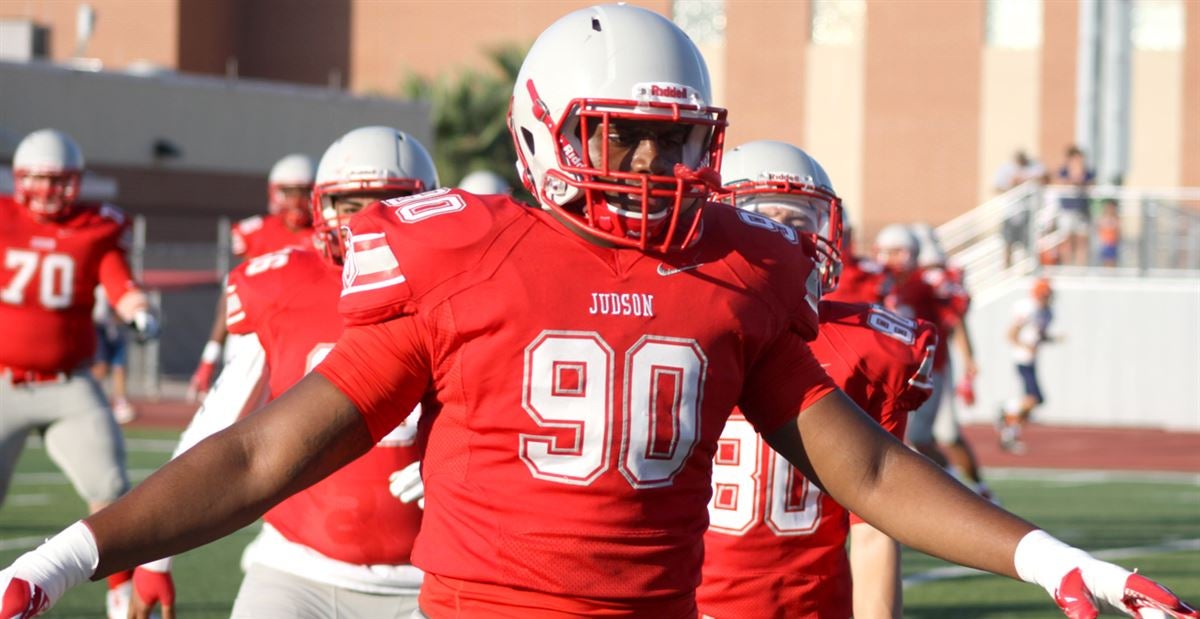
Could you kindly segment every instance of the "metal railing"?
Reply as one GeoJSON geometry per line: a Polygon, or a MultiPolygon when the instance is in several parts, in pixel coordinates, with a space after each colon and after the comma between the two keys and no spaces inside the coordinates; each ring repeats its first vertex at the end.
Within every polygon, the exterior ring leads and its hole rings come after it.
{"type": "Polygon", "coordinates": [[[1200,272],[1200,188],[1148,188],[1109,186],[1093,186],[1085,193],[1087,218],[1086,237],[1086,260],[1075,263],[1062,253],[1069,239],[1064,226],[1062,199],[1078,196],[1078,189],[1070,186],[1046,186],[1030,181],[995,197],[940,226],[937,231],[951,262],[965,271],[967,286],[976,294],[1012,279],[1038,272],[1046,265],[1056,265],[1121,274],[1161,274],[1165,271],[1200,272]],[[1116,204],[1120,236],[1115,262],[1109,266],[1102,263],[1096,228],[1104,203],[1110,200],[1116,204]]]}

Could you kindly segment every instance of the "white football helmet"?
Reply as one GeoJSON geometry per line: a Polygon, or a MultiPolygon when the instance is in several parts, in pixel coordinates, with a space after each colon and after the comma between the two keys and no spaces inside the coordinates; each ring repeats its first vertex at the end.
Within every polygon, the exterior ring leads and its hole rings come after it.
{"type": "Polygon", "coordinates": [[[68,135],[55,129],[41,129],[26,136],[18,145],[13,157],[14,199],[25,206],[39,219],[56,220],[65,217],[79,196],[81,181],[84,168],[84,160],[78,144],[68,135]]]}
{"type": "Polygon", "coordinates": [[[511,188],[506,180],[499,175],[488,170],[476,170],[465,176],[459,183],[458,188],[473,194],[481,195],[504,194],[511,194],[511,188]]]}
{"type": "Polygon", "coordinates": [[[909,227],[903,224],[890,224],[882,229],[878,234],[875,240],[875,246],[878,264],[891,270],[909,271],[915,268],[920,245],[918,240],[909,227]]]}
{"type": "Polygon", "coordinates": [[[693,42],[674,23],[657,13],[627,5],[602,5],[575,11],[557,20],[538,37],[526,57],[517,78],[510,109],[509,124],[518,155],[517,167],[520,178],[540,204],[595,236],[617,245],[665,251],[687,245],[696,235],[703,204],[718,181],[727,111],[710,105],[711,89],[707,65],[693,42]],[[599,153],[582,139],[597,130],[607,137],[610,120],[652,121],[692,127],[681,139],[682,162],[669,174],[642,174],[609,168],[606,140],[599,153]],[[611,203],[605,195],[617,197],[622,204],[640,204],[636,209],[611,203]]]}
{"type": "Polygon", "coordinates": [[[808,236],[813,242],[824,293],[836,290],[842,268],[841,249],[842,237],[842,207],[828,174],[816,160],[800,148],[780,141],[759,140],[745,144],[726,152],[722,174],[724,187],[732,192],[719,198],[740,208],[760,213],[791,227],[808,236]]]}
{"type": "Polygon", "coordinates": [[[382,199],[420,193],[437,188],[439,183],[432,157],[420,142],[405,132],[386,126],[369,126],[352,130],[333,143],[325,152],[320,161],[311,198],[311,206],[317,247],[334,263],[340,264],[345,253],[342,229],[350,217],[338,213],[334,203],[336,197],[348,194],[369,195],[382,199]]]}
{"type": "Polygon", "coordinates": [[[304,228],[312,224],[308,207],[308,197],[311,192],[314,180],[314,165],[312,160],[307,154],[293,153],[282,158],[273,165],[268,177],[268,210],[270,214],[284,217],[293,228],[304,228]]]}
{"type": "Polygon", "coordinates": [[[924,222],[911,225],[911,229],[919,244],[917,260],[918,266],[925,268],[946,266],[947,257],[934,228],[929,224],[924,222]]]}

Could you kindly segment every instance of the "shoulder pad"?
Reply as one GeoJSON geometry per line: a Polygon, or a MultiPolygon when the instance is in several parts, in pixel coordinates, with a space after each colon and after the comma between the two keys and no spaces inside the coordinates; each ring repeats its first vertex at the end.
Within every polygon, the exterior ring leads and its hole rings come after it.
{"type": "Polygon", "coordinates": [[[323,265],[323,258],[312,252],[289,248],[255,257],[240,264],[229,273],[226,291],[226,324],[231,332],[241,334],[256,332],[258,321],[278,299],[285,298],[288,292],[309,279],[304,274],[318,268],[328,268],[323,265]]]}
{"type": "Polygon", "coordinates": [[[816,250],[808,238],[797,234],[795,230],[760,214],[722,204],[709,204],[705,224],[714,224],[731,253],[741,256],[747,268],[741,268],[738,260],[726,260],[728,264],[743,277],[756,294],[775,302],[790,328],[809,341],[816,337],[818,321],[817,312],[821,292],[819,275],[812,258],[816,250]]]}
{"type": "Polygon", "coordinates": [[[455,292],[489,276],[516,242],[535,222],[528,209],[506,196],[478,196],[454,189],[444,189],[377,202],[353,217],[350,223],[351,237],[343,268],[343,287],[339,308],[348,324],[368,324],[415,312],[420,305],[439,302],[455,292]]]}

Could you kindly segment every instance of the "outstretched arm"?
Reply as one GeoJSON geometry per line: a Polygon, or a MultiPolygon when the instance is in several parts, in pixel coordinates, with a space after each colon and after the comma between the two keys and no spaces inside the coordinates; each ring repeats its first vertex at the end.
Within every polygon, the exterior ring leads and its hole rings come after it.
{"type": "Polygon", "coordinates": [[[1035,528],[1031,524],[992,505],[949,477],[940,469],[893,438],[838,390],[813,404],[797,417],[796,424],[786,424],[765,438],[769,444],[833,496],[841,504],[901,543],[953,562],[1017,578],[1013,557],[1019,540],[1035,528]]]}
{"type": "Polygon", "coordinates": [[[963,565],[1013,577],[1042,586],[1069,618],[1094,618],[1102,602],[1135,617],[1168,617],[1200,619],[1200,613],[1154,581],[1093,557],[1054,538],[1025,521],[989,503],[895,440],[865,415],[841,391],[834,391],[805,409],[794,424],[788,423],[766,437],[768,443],[843,505],[896,540],[927,553],[963,565]]]}
{"type": "Polygon", "coordinates": [[[322,376],[314,372],[265,408],[202,442],[162,468],[125,497],[85,521],[94,533],[100,558],[93,579],[152,560],[200,546],[249,524],[282,499],[316,482],[367,451],[372,443],[367,427],[351,402],[322,376]]]}

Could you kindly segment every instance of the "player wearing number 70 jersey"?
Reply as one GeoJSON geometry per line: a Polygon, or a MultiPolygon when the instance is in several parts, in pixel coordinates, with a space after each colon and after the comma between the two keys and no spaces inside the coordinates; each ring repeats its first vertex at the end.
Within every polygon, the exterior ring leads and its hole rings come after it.
{"type": "MultiPolygon", "coordinates": [[[[230,272],[227,290],[227,321],[230,333],[246,335],[182,439],[177,454],[236,421],[239,411],[249,411],[259,403],[255,395],[261,377],[269,377],[270,397],[277,397],[315,367],[338,341],[343,329],[337,306],[341,288],[341,264],[344,254],[340,228],[356,210],[382,197],[405,195],[438,185],[433,162],[423,146],[411,136],[386,126],[354,129],[330,146],[318,167],[312,205],[321,251],[287,249],[253,258],[230,272]]],[[[415,607],[422,574],[408,558],[422,518],[419,507],[398,502],[389,491],[389,475],[415,462],[419,455],[415,442],[417,411],[380,439],[370,451],[319,483],[288,498],[265,514],[262,532],[248,547],[242,562],[247,572],[233,609],[233,617],[407,617],[415,607]]],[[[134,580],[141,603],[167,595],[163,606],[172,604],[171,591],[154,574],[169,566],[162,561],[138,569],[134,580]]]]}
{"type": "MultiPolygon", "coordinates": [[[[154,335],[158,327],[142,290],[135,284],[126,261],[129,227],[125,215],[112,205],[78,201],[85,161],[77,144],[67,134],[48,128],[27,135],[18,146],[13,160],[15,195],[0,197],[0,505],[27,437],[34,430],[41,431],[49,454],[94,513],[127,491],[123,441],[104,395],[89,369],[95,346],[92,310],[96,286],[99,282],[122,320],[133,324],[142,338],[154,335]]],[[[110,579],[114,610],[127,573],[110,579]]]]}
{"type": "MultiPolygon", "coordinates": [[[[848,512],[776,453],[736,413],[726,425],[714,463],[713,485],[703,578],[697,596],[701,614],[712,617],[844,618],[853,615],[862,619],[899,616],[898,549],[894,542],[857,518],[847,519],[848,512]],[[847,559],[845,544],[849,530],[854,529],[853,562],[847,559]],[[851,569],[856,575],[852,606],[851,569]]],[[[905,319],[877,306],[821,301],[818,338],[811,344],[813,354],[842,390],[894,436],[902,439],[907,415],[928,397],[937,333],[934,324],[905,319]]],[[[824,292],[836,288],[840,271],[841,205],[827,174],[817,161],[799,148],[781,142],[757,141],[736,148],[727,155],[724,171],[729,202],[788,226],[814,242],[824,292]]]]}

